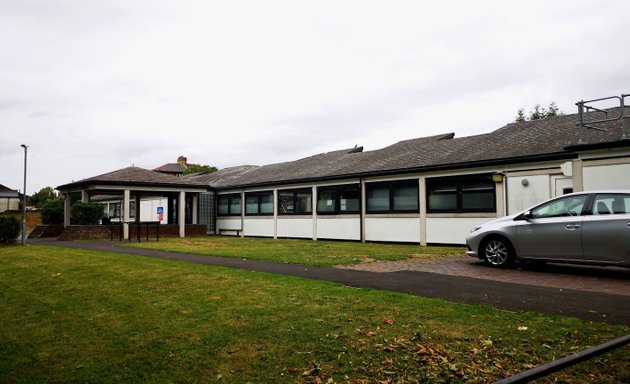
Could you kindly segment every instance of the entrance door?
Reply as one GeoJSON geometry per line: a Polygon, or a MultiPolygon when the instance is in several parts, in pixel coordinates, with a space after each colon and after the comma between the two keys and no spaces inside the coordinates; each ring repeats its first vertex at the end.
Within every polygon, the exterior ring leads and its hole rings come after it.
{"type": "Polygon", "coordinates": [[[572,178],[568,177],[559,177],[554,179],[554,186],[553,197],[561,196],[565,194],[573,192],[573,187],[572,178]]]}

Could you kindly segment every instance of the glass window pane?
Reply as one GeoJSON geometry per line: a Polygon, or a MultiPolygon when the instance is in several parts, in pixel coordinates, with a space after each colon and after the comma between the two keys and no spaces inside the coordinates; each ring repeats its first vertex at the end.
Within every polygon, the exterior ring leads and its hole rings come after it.
{"type": "Polygon", "coordinates": [[[389,187],[386,185],[367,185],[367,189],[366,193],[367,197],[367,212],[382,211],[390,211],[389,187]]]}
{"type": "Polygon", "coordinates": [[[221,215],[225,215],[229,214],[229,198],[226,196],[219,196],[218,201],[218,214],[221,215]]]}
{"type": "Polygon", "coordinates": [[[297,202],[296,213],[304,214],[308,214],[312,213],[312,194],[309,190],[308,192],[297,192],[297,202]]]}
{"type": "Polygon", "coordinates": [[[413,210],[416,211],[419,209],[418,204],[418,183],[406,185],[398,185],[393,188],[393,202],[394,206],[393,209],[399,211],[409,211],[413,210]]]}
{"type": "Polygon", "coordinates": [[[330,190],[318,190],[317,203],[317,212],[335,212],[336,191],[330,190]]]}
{"type": "Polygon", "coordinates": [[[474,192],[465,192],[462,197],[462,210],[486,210],[490,211],[495,209],[495,198],[493,190],[488,192],[482,191],[476,191],[474,192]]]}
{"type": "Polygon", "coordinates": [[[428,180],[428,192],[429,196],[428,201],[428,210],[457,210],[457,184],[455,179],[438,179],[436,180],[428,180]]]}
{"type": "Polygon", "coordinates": [[[360,208],[359,199],[359,192],[358,188],[354,188],[350,187],[353,189],[345,188],[340,191],[339,200],[340,204],[339,209],[340,212],[359,212],[360,208]]]}
{"type": "Polygon", "coordinates": [[[288,214],[295,213],[294,200],[294,192],[278,191],[278,214],[288,214]]]}
{"type": "Polygon", "coordinates": [[[630,196],[621,194],[598,194],[595,198],[592,209],[592,215],[613,214],[626,214],[630,213],[630,196]]]}
{"type": "Polygon", "coordinates": [[[255,195],[246,195],[246,214],[258,214],[258,195],[254,194],[255,195]]]}
{"type": "Polygon", "coordinates": [[[584,204],[586,200],[586,195],[581,195],[579,196],[572,196],[552,201],[532,210],[532,217],[537,218],[555,217],[564,216],[571,216],[580,215],[584,204]]]}
{"type": "Polygon", "coordinates": [[[232,195],[230,199],[230,205],[229,214],[234,215],[241,215],[241,196],[239,195],[232,195]]]}
{"type": "Polygon", "coordinates": [[[273,214],[273,194],[274,193],[271,192],[267,193],[262,193],[259,195],[260,207],[260,213],[263,214],[273,214]]]}

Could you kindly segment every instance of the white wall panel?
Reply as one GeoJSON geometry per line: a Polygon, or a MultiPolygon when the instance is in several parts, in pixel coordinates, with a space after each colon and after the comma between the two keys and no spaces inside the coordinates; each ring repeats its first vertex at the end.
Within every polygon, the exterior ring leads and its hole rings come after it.
{"type": "Polygon", "coordinates": [[[599,166],[586,166],[586,163],[583,169],[583,186],[585,191],[591,190],[614,189],[630,189],[630,164],[601,165],[599,166]]]}
{"type": "Polygon", "coordinates": [[[360,233],[360,220],[358,217],[354,218],[322,218],[319,216],[317,220],[317,235],[318,239],[333,239],[356,240],[361,240],[360,233]]]}
{"type": "Polygon", "coordinates": [[[217,234],[219,230],[226,229],[240,230],[241,228],[241,221],[240,217],[218,217],[217,220],[217,234]]]}
{"type": "Polygon", "coordinates": [[[427,242],[430,243],[457,244],[465,244],[465,238],[473,227],[487,221],[492,220],[492,218],[427,218],[427,242]]]}
{"type": "Polygon", "coordinates": [[[307,238],[311,239],[313,236],[313,218],[284,218],[280,216],[277,221],[277,237],[284,237],[307,238]]]}
{"type": "Polygon", "coordinates": [[[508,215],[519,213],[534,205],[550,198],[550,175],[543,175],[521,176],[511,176],[507,178],[507,189],[508,215]],[[523,185],[523,180],[526,180],[527,186],[523,185]]]}
{"type": "Polygon", "coordinates": [[[249,219],[245,218],[244,223],[244,232],[245,236],[255,236],[274,237],[274,220],[272,216],[268,218],[254,219],[249,219]]]}
{"type": "Polygon", "coordinates": [[[420,217],[415,218],[365,218],[365,239],[369,241],[415,242],[420,243],[420,217]]]}

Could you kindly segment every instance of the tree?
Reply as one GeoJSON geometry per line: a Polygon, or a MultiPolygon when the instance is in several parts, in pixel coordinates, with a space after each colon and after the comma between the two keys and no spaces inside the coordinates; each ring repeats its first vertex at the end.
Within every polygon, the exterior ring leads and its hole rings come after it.
{"type": "Polygon", "coordinates": [[[547,108],[543,107],[539,104],[535,105],[535,106],[526,116],[524,109],[518,109],[516,119],[515,117],[515,122],[531,121],[549,118],[564,115],[559,110],[555,102],[552,101],[547,108]]]}
{"type": "Polygon", "coordinates": [[[61,199],[57,195],[52,187],[44,187],[39,191],[31,196],[29,200],[31,204],[38,208],[42,208],[50,201],[55,201],[61,199]]]}
{"type": "Polygon", "coordinates": [[[201,172],[202,173],[210,173],[215,172],[219,169],[216,167],[207,165],[191,164],[187,164],[187,169],[184,171],[184,175],[201,172]]]}

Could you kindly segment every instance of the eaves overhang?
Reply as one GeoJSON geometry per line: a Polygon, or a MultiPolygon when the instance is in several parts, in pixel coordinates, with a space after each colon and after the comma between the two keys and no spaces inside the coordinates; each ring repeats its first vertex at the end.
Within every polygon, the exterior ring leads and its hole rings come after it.
{"type": "Polygon", "coordinates": [[[124,181],[91,180],[86,180],[67,184],[56,187],[57,191],[73,191],[89,189],[98,189],[104,187],[120,187],[116,189],[120,189],[127,187],[160,188],[167,190],[193,190],[196,192],[205,192],[214,190],[213,187],[203,184],[164,183],[156,182],[124,181]]]}

